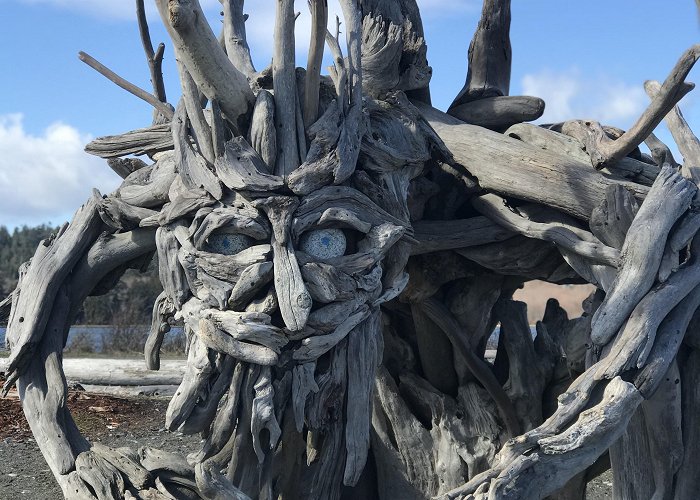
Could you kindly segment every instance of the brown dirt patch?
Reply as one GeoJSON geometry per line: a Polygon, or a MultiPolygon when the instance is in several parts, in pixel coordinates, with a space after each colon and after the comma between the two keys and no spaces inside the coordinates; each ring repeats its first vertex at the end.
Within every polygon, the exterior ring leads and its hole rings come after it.
{"type": "MultiPolygon", "coordinates": [[[[162,406],[163,402],[151,399],[129,399],[97,394],[87,393],[81,390],[69,390],[67,405],[73,417],[81,431],[91,436],[97,436],[114,431],[130,424],[135,421],[139,421],[143,425],[154,424],[162,427],[163,412],[154,411],[154,406],[162,406]]],[[[31,431],[24,415],[16,389],[14,387],[5,398],[0,398],[0,440],[8,438],[19,440],[31,437],[31,431]]],[[[4,378],[0,375],[0,387],[4,382],[4,378]]]]}

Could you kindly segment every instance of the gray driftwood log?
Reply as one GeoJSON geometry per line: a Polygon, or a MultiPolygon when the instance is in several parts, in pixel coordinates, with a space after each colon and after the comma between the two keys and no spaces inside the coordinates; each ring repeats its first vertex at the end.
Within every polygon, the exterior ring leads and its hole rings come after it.
{"type": "Polygon", "coordinates": [[[20,267],[17,288],[0,306],[9,323],[5,391],[16,385],[35,439],[66,498],[480,499],[582,499],[587,481],[611,466],[614,498],[688,499],[697,494],[698,396],[700,269],[698,194],[700,143],[675,105],[693,86],[684,80],[700,53],[697,45],[684,53],[663,84],[646,83],[652,103],[628,132],[590,120],[573,120],[545,126],[527,123],[540,117],[546,103],[536,96],[511,96],[510,0],[486,0],[469,51],[466,84],[446,113],[431,106],[426,42],[416,0],[340,0],[344,21],[329,22],[326,0],[310,0],[312,29],[307,68],[296,68],[294,1],[277,1],[272,67],[256,72],[246,38],[244,1],[223,0],[221,38],[216,37],[197,0],[155,1],[173,45],[182,91],[177,107],[167,103],[161,70],[165,46],[152,49],[143,0],[136,0],[138,22],[154,93],[131,84],[85,54],[81,57],[98,72],[155,107],[153,124],[124,134],[94,139],[85,150],[106,159],[124,181],[113,194],[94,193],[69,224],[40,244],[31,260],[20,267]],[[105,364],[94,372],[80,368],[81,383],[131,385],[134,392],[166,392],[172,396],[164,421],[168,430],[202,435],[201,447],[187,457],[152,448],[107,448],[83,438],[66,405],[67,379],[73,379],[74,361],[62,361],[67,332],[86,296],[105,292],[128,267],[139,267],[155,253],[163,291],[155,302],[144,355],[148,376],[105,364]],[[584,315],[571,319],[551,300],[533,338],[524,303],[513,300],[515,290],[535,278],[561,284],[591,283],[598,289],[583,303],[584,315]],[[188,358],[179,371],[159,358],[164,335],[175,322],[184,326],[188,358]],[[679,169],[669,149],[652,132],[665,116],[684,161],[679,169]],[[333,61],[327,77],[320,68],[326,44],[333,61]],[[638,151],[644,141],[652,155],[638,151]]]}

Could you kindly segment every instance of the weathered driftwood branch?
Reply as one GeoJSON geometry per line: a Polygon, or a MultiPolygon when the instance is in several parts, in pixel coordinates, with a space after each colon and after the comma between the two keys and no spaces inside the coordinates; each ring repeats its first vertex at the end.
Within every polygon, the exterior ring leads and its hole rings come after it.
{"type": "Polygon", "coordinates": [[[255,69],[251,58],[250,49],[247,43],[245,25],[245,17],[243,12],[244,4],[244,0],[222,0],[223,8],[223,33],[226,52],[233,65],[247,77],[250,78],[255,74],[255,69]]]}
{"type": "MultiPolygon", "coordinates": [[[[700,182],[700,142],[688,125],[678,106],[674,106],[665,117],[666,123],[683,158],[683,163],[682,170],[685,176],[691,179],[697,184],[700,182]]],[[[654,100],[661,91],[662,86],[657,81],[647,81],[645,84],[645,89],[648,95],[654,100]]]]}
{"type": "Polygon", "coordinates": [[[137,155],[152,154],[173,149],[173,139],[169,123],[131,131],[120,135],[99,137],[90,142],[85,148],[85,152],[104,158],[113,158],[133,154],[137,155]]]}
{"type": "Polygon", "coordinates": [[[51,313],[55,296],[77,261],[103,228],[102,222],[96,209],[95,199],[90,199],[76,214],[67,229],[53,239],[40,244],[23,281],[24,293],[20,293],[9,322],[7,338],[11,347],[11,351],[6,371],[7,379],[4,389],[5,394],[25,368],[26,364],[41,341],[49,317],[51,313]]]}
{"type": "Polygon", "coordinates": [[[277,135],[277,148],[275,174],[286,179],[289,175],[300,163],[299,159],[297,127],[296,120],[296,105],[297,93],[295,71],[294,24],[294,0],[282,0],[277,3],[274,43],[273,68],[273,77],[275,112],[274,116],[277,135]]]}
{"type": "Polygon", "coordinates": [[[628,154],[646,139],[656,127],[681,99],[687,93],[693,89],[694,85],[684,81],[690,71],[700,56],[700,45],[696,45],[687,50],[681,57],[653,99],[651,103],[632,127],[618,138],[614,140],[609,139],[606,135],[592,126],[594,122],[581,122],[581,126],[588,133],[587,150],[591,158],[592,163],[595,168],[602,168],[619,160],[628,154]]]}
{"type": "MultiPolygon", "coordinates": [[[[660,140],[658,138],[654,133],[651,133],[645,141],[646,146],[649,148],[651,155],[657,165],[661,166],[665,164],[668,164],[675,167],[678,165],[669,147],[660,140]]],[[[645,88],[649,93],[649,80],[645,84],[645,88]]],[[[672,113],[679,108],[676,105],[671,112],[672,113]]]]}
{"type": "MultiPolygon", "coordinates": [[[[567,135],[558,131],[562,128],[562,124],[551,125],[547,128],[525,123],[519,123],[506,130],[505,134],[511,137],[556,154],[569,156],[585,163],[590,163],[590,157],[584,144],[585,137],[567,135]]],[[[601,170],[602,172],[650,186],[658,174],[659,168],[663,163],[656,166],[628,157],[624,157],[616,163],[601,170]]]]}
{"type": "Polygon", "coordinates": [[[202,107],[199,92],[195,83],[184,64],[178,61],[178,71],[180,78],[182,92],[182,96],[191,128],[192,134],[198,147],[198,151],[209,164],[214,164],[215,156],[211,128],[206,119],[202,107]]]}
{"type": "Polygon", "coordinates": [[[94,69],[120,87],[139,98],[150,104],[164,116],[168,119],[172,119],[173,113],[173,108],[152,94],[140,88],[124,79],[115,73],[95,59],[86,53],[81,51],[79,54],[79,59],[94,69]]]}
{"type": "Polygon", "coordinates": [[[583,162],[561,155],[555,154],[476,126],[466,124],[444,113],[420,103],[414,103],[454,157],[446,161],[455,165],[477,178],[481,187],[497,193],[547,205],[584,220],[588,220],[592,210],[603,201],[607,185],[618,184],[629,189],[641,199],[649,189],[641,185],[605,177],[583,162]]]}
{"type": "Polygon", "coordinates": [[[603,346],[615,335],[622,324],[641,298],[649,291],[657,274],[663,253],[668,232],[682,213],[686,211],[697,189],[695,185],[685,179],[671,167],[664,167],[632,223],[621,251],[623,256],[620,270],[613,286],[593,319],[591,338],[596,345],[603,346]]]}
{"type": "MultiPolygon", "coordinates": [[[[166,92],[163,78],[162,65],[165,47],[165,43],[160,43],[156,51],[154,51],[149,30],[145,9],[144,0],[136,0],[137,20],[141,39],[150,73],[150,78],[153,89],[154,96],[161,102],[167,102],[166,92]]],[[[166,116],[160,115],[157,110],[154,112],[153,123],[154,125],[166,120],[166,116]]]]}
{"type": "Polygon", "coordinates": [[[422,221],[414,223],[414,237],[417,243],[411,246],[411,254],[416,255],[480,245],[502,241],[514,236],[515,232],[509,230],[485,217],[473,217],[468,219],[444,221],[422,221]]]}
{"type": "Polygon", "coordinates": [[[502,388],[485,362],[477,357],[466,343],[460,332],[459,326],[450,313],[442,304],[434,299],[429,299],[421,303],[421,307],[428,317],[439,326],[448,337],[454,348],[461,353],[466,364],[474,376],[487,390],[498,407],[500,415],[511,437],[516,436],[520,433],[520,425],[517,419],[517,414],[508,396],[504,393],[502,388]]]}
{"type": "Polygon", "coordinates": [[[311,34],[304,92],[304,103],[303,112],[304,124],[306,129],[318,119],[319,94],[320,82],[320,75],[326,36],[328,20],[328,9],[327,0],[310,0],[309,5],[312,21],[311,34]]]}
{"type": "Polygon", "coordinates": [[[524,96],[494,96],[467,102],[450,108],[449,114],[467,123],[498,131],[502,131],[515,124],[533,121],[541,117],[545,108],[545,103],[540,97],[524,96]]]}
{"type": "Polygon", "coordinates": [[[511,4],[510,0],[486,0],[483,5],[481,17],[469,47],[468,54],[468,72],[465,85],[453,102],[450,109],[473,100],[497,96],[505,96],[509,94],[511,70],[511,47],[510,40],[511,4]]]}
{"type": "Polygon", "coordinates": [[[591,234],[574,227],[566,227],[555,222],[545,223],[537,222],[523,217],[508,207],[506,200],[496,195],[491,194],[472,199],[472,204],[483,214],[506,228],[532,238],[541,239],[552,242],[565,249],[594,261],[616,268],[619,263],[619,253],[616,249],[606,246],[591,234]]]}
{"type": "Polygon", "coordinates": [[[174,48],[200,90],[210,100],[217,100],[230,123],[245,131],[248,117],[254,102],[254,96],[243,73],[234,67],[215,37],[197,0],[157,0],[157,5],[162,19],[173,42],[174,48]]]}

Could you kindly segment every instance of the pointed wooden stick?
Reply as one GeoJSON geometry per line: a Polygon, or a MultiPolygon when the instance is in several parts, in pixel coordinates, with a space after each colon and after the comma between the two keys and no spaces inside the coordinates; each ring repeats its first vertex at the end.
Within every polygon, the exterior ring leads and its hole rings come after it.
{"type": "Polygon", "coordinates": [[[328,21],[328,11],[327,0],[309,0],[309,7],[311,12],[312,22],[312,30],[307,67],[305,87],[305,99],[303,113],[305,129],[307,128],[318,119],[319,92],[321,67],[323,56],[325,39],[328,21]]]}
{"type": "Polygon", "coordinates": [[[275,119],[277,134],[277,152],[275,174],[285,178],[299,165],[296,124],[296,87],[294,41],[294,0],[279,0],[277,4],[273,64],[273,77],[275,112],[275,119]]]}
{"type": "MultiPolygon", "coordinates": [[[[162,102],[167,102],[162,70],[162,65],[165,47],[164,43],[160,43],[156,51],[154,51],[151,39],[145,11],[144,0],[136,0],[137,19],[141,38],[150,72],[150,77],[153,89],[153,93],[158,100],[162,102]]],[[[155,110],[153,118],[153,124],[163,123],[161,122],[167,118],[155,110]]]]}
{"type": "Polygon", "coordinates": [[[243,14],[244,0],[223,0],[223,33],[225,46],[228,57],[236,68],[249,78],[255,73],[255,71],[246,37],[245,22],[247,17],[243,14]]]}
{"type": "Polygon", "coordinates": [[[94,69],[120,87],[150,104],[160,112],[168,119],[173,119],[174,111],[170,105],[162,102],[156,97],[148,92],[133,84],[121,77],[92,57],[86,53],[81,51],[79,54],[79,59],[94,69]]]}

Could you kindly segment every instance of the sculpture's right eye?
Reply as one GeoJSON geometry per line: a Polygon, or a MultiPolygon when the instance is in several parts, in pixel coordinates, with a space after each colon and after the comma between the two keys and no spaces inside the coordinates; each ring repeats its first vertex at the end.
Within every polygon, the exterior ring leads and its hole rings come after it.
{"type": "Polygon", "coordinates": [[[234,255],[251,246],[253,242],[252,238],[246,235],[235,233],[216,232],[210,235],[206,241],[204,250],[213,253],[228,255],[234,255]]]}

